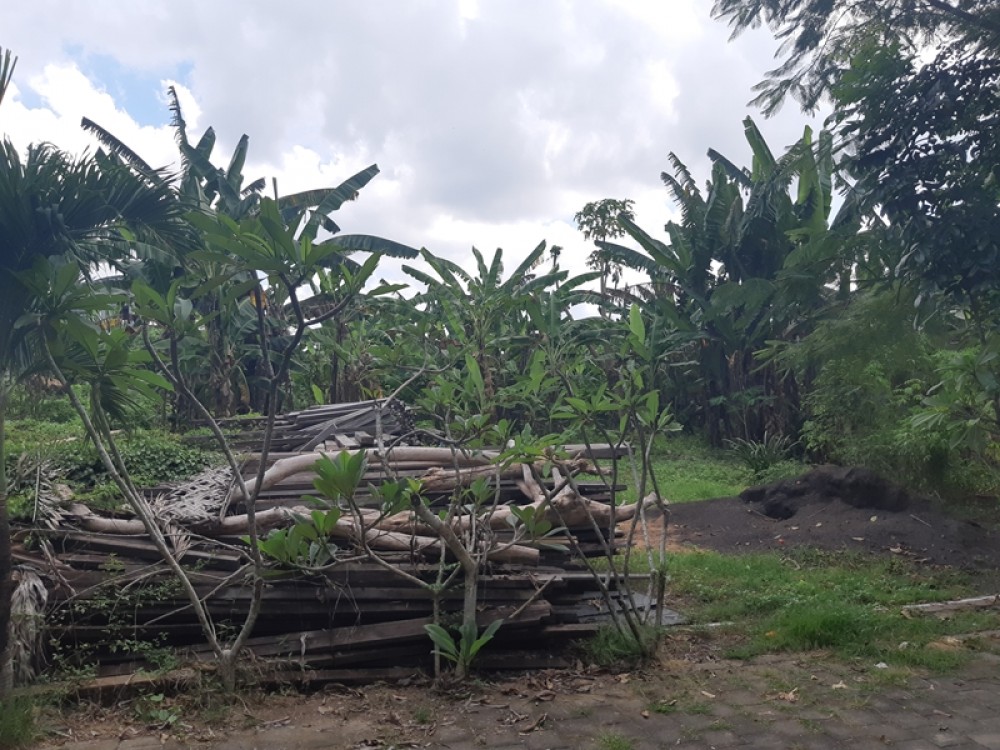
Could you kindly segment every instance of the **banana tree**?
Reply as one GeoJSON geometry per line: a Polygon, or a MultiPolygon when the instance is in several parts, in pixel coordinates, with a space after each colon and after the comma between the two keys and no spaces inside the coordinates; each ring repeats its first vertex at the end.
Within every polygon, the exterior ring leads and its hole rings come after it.
{"type": "Polygon", "coordinates": [[[619,221],[645,252],[606,243],[610,255],[648,275],[648,287],[638,296],[648,315],[660,320],[666,362],[693,364],[674,368],[672,383],[677,411],[704,428],[714,444],[732,436],[758,440],[766,430],[792,433],[798,426],[798,384],[789,376],[756,361],[753,354],[771,340],[792,338],[805,332],[832,295],[828,284],[839,282],[842,294],[849,290],[850,264],[841,251],[859,227],[854,201],[847,201],[831,223],[834,168],[830,133],[821,132],[815,142],[810,128],[785,154],[777,158],[750,117],[743,122],[753,158],[751,168],[740,168],[715,150],[708,151],[714,167],[704,194],[684,164],[672,153],[673,174],[663,173],[662,178],[682,216],[666,225],[668,241],[657,240],[625,216],[619,221]],[[677,391],[695,375],[695,387],[677,391]],[[697,405],[696,412],[685,408],[686,400],[697,405]]]}
{"type": "MultiPolygon", "coordinates": [[[[263,402],[264,388],[251,388],[257,363],[256,350],[245,334],[247,326],[254,327],[256,316],[253,307],[255,299],[263,304],[268,291],[257,290],[258,297],[226,298],[219,290],[199,289],[198,312],[203,320],[204,339],[196,355],[200,367],[209,362],[208,388],[214,413],[228,416],[241,408],[261,411],[272,406],[263,402]]],[[[242,134],[225,170],[210,161],[216,142],[216,133],[210,126],[195,143],[191,143],[176,90],[172,86],[168,91],[172,121],[181,157],[180,194],[190,208],[206,214],[218,214],[238,221],[259,215],[265,181],[259,178],[245,185],[244,173],[250,138],[242,134]]],[[[338,235],[340,229],[330,215],[351,200],[380,172],[376,164],[370,166],[336,186],[276,197],[280,223],[297,237],[307,238],[315,245],[332,247],[326,261],[327,267],[345,262],[356,270],[360,267],[346,256],[359,251],[412,259],[418,251],[400,243],[370,235],[338,235]],[[320,231],[328,236],[319,240],[320,231]]],[[[210,262],[205,254],[178,248],[167,248],[173,251],[155,258],[143,257],[140,271],[132,270],[163,294],[175,277],[215,279],[231,275],[240,266],[214,253],[210,262]]],[[[150,165],[107,130],[86,117],[81,124],[106,147],[146,174],[154,173],[150,165]]],[[[270,304],[268,321],[278,336],[282,325],[282,305],[270,304]]],[[[241,280],[254,289],[254,275],[245,273],[241,280]]]]}
{"type": "Polygon", "coordinates": [[[535,247],[504,281],[503,250],[498,248],[488,264],[479,249],[472,249],[476,273],[471,273],[455,262],[435,255],[423,248],[420,255],[436,276],[408,265],[403,266],[404,272],[427,287],[414,301],[429,316],[440,324],[442,340],[453,344],[451,353],[467,352],[473,360],[463,366],[475,367],[482,379],[482,413],[491,413],[498,386],[497,377],[504,355],[509,359],[511,346],[515,338],[522,333],[526,319],[522,302],[540,291],[566,280],[569,272],[556,270],[536,275],[531,272],[543,259],[547,246],[544,241],[535,247]]]}

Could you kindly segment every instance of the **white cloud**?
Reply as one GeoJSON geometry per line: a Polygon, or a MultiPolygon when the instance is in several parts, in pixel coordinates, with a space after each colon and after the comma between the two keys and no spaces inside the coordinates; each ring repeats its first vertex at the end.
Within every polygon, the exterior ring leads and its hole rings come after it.
{"type": "MultiPolygon", "coordinates": [[[[336,184],[375,161],[383,172],[337,219],[345,231],[378,234],[462,260],[474,244],[485,252],[504,246],[510,268],[542,239],[567,247],[562,262],[580,270],[590,249],[573,227],[572,215],[587,202],[605,197],[635,198],[639,222],[657,236],[673,209],[658,177],[673,150],[689,165],[701,183],[708,175],[707,150],[711,145],[740,163],[749,160],[741,126],[752,86],[772,64],[773,39],[759,31],[727,44],[728,29],[709,18],[709,0],[551,0],[469,0],[375,3],[289,1],[278,6],[263,0],[205,3],[198,0],[160,0],[131,4],[97,0],[83,4],[38,0],[3,10],[8,39],[18,41],[17,88],[0,109],[0,125],[18,145],[45,139],[74,152],[95,142],[78,128],[81,115],[96,120],[156,166],[177,159],[164,91],[175,80],[192,140],[211,124],[219,137],[213,160],[224,167],[242,133],[251,136],[246,178],[276,177],[282,193],[336,184]],[[161,79],[162,125],[141,125],[114,99],[115,81],[90,80],[82,72],[96,56],[161,79]]],[[[783,148],[799,136],[805,120],[790,108],[762,126],[773,148],[783,148]]]]}

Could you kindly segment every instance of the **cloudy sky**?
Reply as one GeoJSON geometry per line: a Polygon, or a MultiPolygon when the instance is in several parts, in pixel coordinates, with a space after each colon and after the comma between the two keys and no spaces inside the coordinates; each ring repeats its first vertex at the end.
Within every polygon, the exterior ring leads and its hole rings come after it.
{"type": "MultiPolygon", "coordinates": [[[[0,43],[19,57],[13,88],[0,111],[0,127],[18,146],[46,139],[71,152],[96,146],[78,124],[85,115],[103,125],[157,167],[176,163],[165,90],[175,84],[193,139],[213,125],[219,138],[212,160],[224,167],[243,132],[251,138],[246,178],[276,177],[281,193],[334,185],[373,162],[382,173],[336,217],[345,232],[379,234],[468,264],[472,245],[488,253],[503,246],[507,268],[542,240],[563,246],[564,264],[581,270],[590,248],[576,229],[572,217],[586,202],[610,197],[635,199],[639,223],[657,235],[673,210],[658,177],[675,151],[702,182],[708,175],[707,149],[712,146],[742,165],[750,159],[741,129],[752,87],[773,64],[774,40],[765,29],[729,41],[729,28],[710,17],[711,0],[312,0],[209,2],[202,0],[36,0],[5,3],[0,13],[0,43]]],[[[791,104],[770,121],[756,115],[772,148],[781,150],[799,137],[807,119],[791,104]]]]}

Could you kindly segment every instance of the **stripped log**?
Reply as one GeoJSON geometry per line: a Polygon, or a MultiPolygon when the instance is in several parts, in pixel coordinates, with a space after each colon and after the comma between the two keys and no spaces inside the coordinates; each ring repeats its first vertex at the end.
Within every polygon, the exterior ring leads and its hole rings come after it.
{"type": "MultiPolygon", "coordinates": [[[[396,460],[410,463],[419,461],[434,465],[483,466],[489,465],[499,454],[493,451],[470,453],[457,452],[450,448],[406,447],[397,447],[383,453],[373,448],[346,451],[350,456],[362,451],[366,453],[368,462],[374,464],[392,465],[396,460]]],[[[322,452],[310,452],[278,460],[266,471],[261,481],[261,490],[270,488],[289,477],[312,468],[317,461],[328,455],[322,452]]],[[[238,502],[246,499],[239,490],[235,490],[232,499],[238,502]]],[[[257,485],[254,479],[247,483],[247,491],[253,493],[257,485]]]]}
{"type": "Polygon", "coordinates": [[[1000,594],[995,594],[948,601],[905,605],[901,608],[903,612],[917,614],[934,614],[974,609],[984,609],[996,607],[1000,607],[1000,594]]]}

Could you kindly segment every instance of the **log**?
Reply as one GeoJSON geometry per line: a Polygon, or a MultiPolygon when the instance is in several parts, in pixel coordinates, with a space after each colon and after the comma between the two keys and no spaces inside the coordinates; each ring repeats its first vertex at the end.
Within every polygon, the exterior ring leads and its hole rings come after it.
{"type": "MultiPolygon", "coordinates": [[[[404,446],[391,449],[383,457],[375,447],[347,451],[351,456],[361,451],[366,453],[370,464],[378,463],[392,465],[395,460],[410,462],[421,461],[438,465],[451,465],[457,461],[460,466],[478,466],[489,465],[499,454],[493,451],[470,453],[455,453],[451,448],[408,447],[404,446]]],[[[261,483],[261,489],[267,489],[293,475],[311,468],[320,459],[328,454],[321,452],[311,452],[276,461],[265,473],[261,483]]],[[[231,498],[238,503],[246,499],[237,488],[231,498]]],[[[252,493],[257,483],[252,479],[247,485],[247,491],[252,493]]]]}
{"type": "Polygon", "coordinates": [[[901,608],[903,612],[922,614],[930,614],[975,609],[981,609],[995,607],[1000,607],[1000,594],[996,594],[941,602],[937,602],[905,605],[901,608]]]}
{"type": "MultiPolygon", "coordinates": [[[[442,542],[438,538],[375,528],[364,528],[364,538],[372,550],[383,552],[399,552],[413,555],[440,554],[442,542]]],[[[291,508],[279,507],[257,513],[258,532],[293,522],[299,517],[308,517],[311,509],[301,506],[291,508]]],[[[505,549],[495,549],[487,552],[487,558],[491,561],[527,565],[538,565],[539,551],[531,547],[516,545],[505,549]]],[[[357,544],[361,541],[357,524],[353,518],[341,517],[332,531],[332,537],[357,544]]],[[[213,528],[213,532],[233,535],[246,533],[248,529],[248,515],[228,516],[213,528]]]]}

